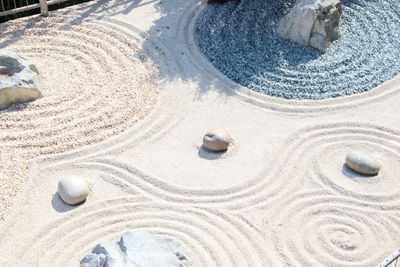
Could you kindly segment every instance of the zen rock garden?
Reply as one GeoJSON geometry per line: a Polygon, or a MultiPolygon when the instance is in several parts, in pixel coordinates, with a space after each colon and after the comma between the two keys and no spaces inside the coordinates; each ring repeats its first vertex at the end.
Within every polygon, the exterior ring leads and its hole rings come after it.
{"type": "Polygon", "coordinates": [[[40,79],[39,72],[35,65],[27,60],[10,51],[0,50],[0,110],[8,108],[13,104],[22,103],[35,100],[41,97],[40,86],[40,79]]]}
{"type": "Polygon", "coordinates": [[[6,24],[4,32],[14,27],[0,53],[0,117],[0,163],[7,160],[7,165],[0,165],[0,190],[13,187],[12,198],[29,181],[15,203],[5,197],[11,218],[0,237],[0,266],[23,266],[41,266],[120,267],[255,266],[372,266],[400,242],[400,221],[393,215],[397,211],[400,181],[396,176],[400,154],[400,128],[391,114],[398,114],[400,108],[392,104],[400,101],[400,9],[394,0],[179,0],[132,1],[89,1],[75,9],[31,21],[23,17],[19,25],[6,24]],[[41,60],[45,49],[54,56],[47,58],[41,60]],[[16,175],[12,164],[22,171],[16,175]]]}

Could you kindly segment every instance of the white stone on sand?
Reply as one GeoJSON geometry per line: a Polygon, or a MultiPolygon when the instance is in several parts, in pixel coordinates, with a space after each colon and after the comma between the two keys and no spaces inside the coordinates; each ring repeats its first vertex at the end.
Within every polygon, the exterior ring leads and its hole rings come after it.
{"type": "Polygon", "coordinates": [[[58,192],[60,196],[63,201],[70,205],[75,205],[85,200],[87,196],[89,193],[89,182],[84,178],[77,176],[70,176],[68,177],[63,178],[59,181],[58,188],[58,192]]]}
{"type": "Polygon", "coordinates": [[[214,130],[207,132],[203,138],[203,143],[204,147],[212,151],[218,152],[227,150],[232,140],[231,136],[226,131],[221,129],[216,129],[218,130],[214,130]]]}
{"type": "Polygon", "coordinates": [[[355,151],[348,153],[346,157],[346,165],[352,170],[358,173],[365,175],[377,175],[379,172],[381,167],[379,163],[371,156],[363,152],[358,151],[355,151]]]}

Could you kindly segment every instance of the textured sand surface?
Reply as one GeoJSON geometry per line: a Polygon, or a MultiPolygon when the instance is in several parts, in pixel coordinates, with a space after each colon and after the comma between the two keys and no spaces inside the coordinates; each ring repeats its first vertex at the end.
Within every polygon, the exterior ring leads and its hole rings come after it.
{"type": "Polygon", "coordinates": [[[150,54],[163,76],[159,98],[152,112],[127,130],[98,144],[82,147],[67,153],[46,156],[28,162],[29,180],[18,196],[11,215],[4,222],[0,236],[0,266],[77,266],[82,257],[90,252],[97,243],[114,239],[130,229],[141,229],[172,238],[182,245],[194,266],[375,266],[400,245],[400,181],[398,177],[400,162],[400,127],[398,116],[400,109],[400,76],[366,93],[331,100],[313,101],[284,100],[253,92],[232,82],[215,69],[198,48],[195,37],[196,22],[206,6],[199,0],[152,0],[86,3],[78,8],[105,15],[101,20],[108,25],[134,34],[150,54]],[[67,174],[84,175],[91,183],[91,191],[85,204],[73,207],[63,204],[56,192],[58,179],[67,174]],[[384,166],[378,176],[366,178],[356,175],[343,166],[346,153],[354,149],[367,151],[384,166]],[[209,129],[224,128],[233,136],[234,144],[225,154],[213,154],[201,149],[202,137],[209,129]]]}
{"type": "Polygon", "coordinates": [[[39,156],[63,152],[86,145],[99,142],[110,136],[118,134],[146,115],[154,104],[157,95],[156,80],[156,70],[138,43],[131,35],[111,28],[106,24],[95,21],[85,21],[78,19],[82,14],[78,7],[73,7],[68,14],[62,14],[44,19],[40,17],[26,18],[8,22],[1,25],[0,48],[14,51],[35,63],[42,75],[43,81],[42,93],[44,97],[31,103],[15,105],[0,112],[0,149],[1,153],[0,172],[0,220],[4,216],[27,175],[25,161],[39,156]]]}

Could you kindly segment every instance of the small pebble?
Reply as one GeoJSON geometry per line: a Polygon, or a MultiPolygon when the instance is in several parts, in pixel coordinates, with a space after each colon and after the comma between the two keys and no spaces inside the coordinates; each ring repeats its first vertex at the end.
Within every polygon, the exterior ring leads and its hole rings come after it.
{"type": "Polygon", "coordinates": [[[358,173],[365,175],[377,175],[379,172],[381,167],[380,165],[374,158],[367,154],[362,152],[356,151],[347,154],[346,159],[346,165],[352,170],[358,173]]]}
{"type": "Polygon", "coordinates": [[[232,140],[231,136],[224,130],[215,130],[207,132],[203,138],[203,143],[204,147],[212,151],[218,152],[227,150],[232,140]]]}
{"type": "Polygon", "coordinates": [[[61,179],[58,184],[58,192],[60,196],[63,201],[70,205],[75,205],[85,200],[89,193],[89,182],[85,179],[81,177],[77,176],[70,176],[61,179]]]}

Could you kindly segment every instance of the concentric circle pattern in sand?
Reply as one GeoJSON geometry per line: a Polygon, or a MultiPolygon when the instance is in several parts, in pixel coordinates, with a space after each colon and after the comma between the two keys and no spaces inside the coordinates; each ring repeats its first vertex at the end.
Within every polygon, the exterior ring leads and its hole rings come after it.
{"type": "Polygon", "coordinates": [[[296,266],[374,266],[387,256],[386,248],[398,245],[399,240],[398,236],[393,234],[399,226],[389,217],[379,215],[375,212],[348,200],[330,195],[325,191],[309,191],[309,192],[295,195],[290,201],[284,203],[283,209],[273,222],[271,237],[274,245],[285,265],[296,266]]]}
{"type": "Polygon", "coordinates": [[[383,0],[373,1],[351,0],[343,1],[344,9],[340,28],[342,36],[331,47],[326,53],[322,53],[315,49],[301,46],[278,36],[276,32],[279,21],[290,8],[286,1],[272,1],[242,0],[239,5],[235,1],[222,5],[214,5],[207,8],[199,21],[197,29],[199,46],[202,51],[221,72],[236,82],[255,91],[273,96],[291,99],[322,99],[354,94],[369,90],[390,79],[400,72],[400,66],[398,62],[400,58],[400,32],[398,26],[400,22],[400,7],[397,0],[383,0]]]}
{"type": "Polygon", "coordinates": [[[398,176],[400,169],[397,163],[400,159],[400,144],[399,133],[382,127],[378,127],[371,125],[340,124],[338,125],[327,125],[318,129],[310,130],[304,140],[307,140],[302,150],[307,151],[310,160],[308,161],[309,169],[308,175],[316,181],[344,195],[349,196],[364,201],[381,205],[399,203],[400,191],[400,183],[398,176]],[[382,168],[377,176],[366,176],[360,175],[352,171],[344,164],[346,155],[352,151],[362,151],[369,154],[373,157],[381,164],[382,168]]]}
{"type": "Polygon", "coordinates": [[[190,209],[154,204],[136,197],[127,197],[100,201],[80,208],[65,215],[62,219],[53,222],[36,235],[32,243],[23,248],[17,260],[23,266],[28,263],[32,266],[76,266],[85,254],[90,252],[97,243],[117,238],[121,233],[131,229],[142,229],[173,238],[181,244],[187,252],[193,266],[266,266],[270,265],[260,256],[265,253],[260,240],[262,240],[253,229],[237,218],[217,212],[201,209],[190,209]]]}
{"type": "Polygon", "coordinates": [[[0,149],[12,150],[14,154],[26,160],[41,155],[59,153],[101,141],[110,136],[118,134],[148,114],[155,102],[158,94],[157,82],[158,72],[142,47],[135,33],[130,34],[128,29],[119,31],[109,23],[92,20],[85,21],[76,12],[72,15],[59,14],[45,19],[40,17],[21,19],[6,23],[1,25],[0,48],[14,51],[36,64],[43,78],[42,98],[27,104],[15,105],[0,113],[0,149]]]}

